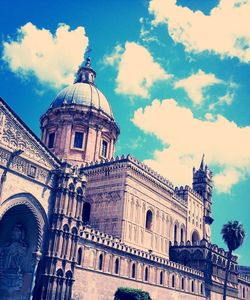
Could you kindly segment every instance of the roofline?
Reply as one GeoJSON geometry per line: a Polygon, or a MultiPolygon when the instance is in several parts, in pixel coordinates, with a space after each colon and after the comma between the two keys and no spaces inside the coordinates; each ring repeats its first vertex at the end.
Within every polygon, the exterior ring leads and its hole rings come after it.
{"type": "Polygon", "coordinates": [[[62,164],[61,160],[53,153],[47,148],[47,147],[37,136],[26,124],[15,112],[0,95],[0,101],[14,116],[21,124],[34,138],[47,153],[48,151],[48,155],[49,155],[60,165],[62,164]]]}

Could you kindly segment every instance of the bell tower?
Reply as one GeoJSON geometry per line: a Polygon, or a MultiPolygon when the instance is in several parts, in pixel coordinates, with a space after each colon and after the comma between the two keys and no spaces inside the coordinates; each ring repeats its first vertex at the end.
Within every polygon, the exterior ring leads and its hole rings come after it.
{"type": "Polygon", "coordinates": [[[116,141],[120,132],[119,128],[114,118],[112,110],[109,102],[102,92],[97,88],[95,82],[96,74],[95,70],[91,67],[91,62],[89,56],[85,63],[80,66],[76,76],[75,82],[58,93],[54,100],[45,114],[41,117],[40,121],[42,133],[42,140],[52,152],[60,158],[71,164],[80,166],[84,163],[105,159],[111,159],[114,155],[116,141]]]}
{"type": "Polygon", "coordinates": [[[210,226],[213,222],[213,218],[211,217],[212,211],[212,190],[213,186],[212,179],[212,173],[204,162],[204,154],[203,154],[199,169],[197,171],[194,167],[193,170],[193,188],[197,193],[201,195],[203,199],[204,209],[204,238],[209,241],[210,239],[210,226]]]}

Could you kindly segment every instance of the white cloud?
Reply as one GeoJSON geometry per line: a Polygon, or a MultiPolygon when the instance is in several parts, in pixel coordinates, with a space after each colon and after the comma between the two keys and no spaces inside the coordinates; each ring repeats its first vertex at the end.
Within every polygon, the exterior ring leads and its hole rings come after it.
{"type": "Polygon", "coordinates": [[[177,184],[191,184],[192,171],[192,167],[200,162],[201,156],[205,152],[206,161],[211,168],[216,167],[218,174],[215,174],[214,181],[218,192],[230,192],[231,187],[245,177],[250,171],[250,126],[242,127],[237,126],[234,122],[230,121],[221,115],[208,115],[206,120],[201,120],[194,117],[192,111],[188,108],[178,106],[177,102],[172,99],[167,99],[162,101],[154,100],[151,104],[144,109],[140,108],[134,112],[133,123],[146,133],[155,135],[158,138],[166,145],[164,149],[159,151],[155,151],[154,158],[146,161],[144,161],[163,175],[172,180],[177,184]]]}
{"type": "Polygon", "coordinates": [[[154,14],[155,18],[153,24],[166,23],[168,26],[168,32],[172,39],[176,42],[182,43],[188,52],[193,52],[212,51],[222,56],[237,57],[243,62],[250,62],[250,24],[249,20],[250,10],[250,0],[221,0],[215,8],[211,10],[210,14],[206,15],[199,11],[192,11],[191,9],[177,5],[177,0],[150,0],[149,11],[154,14]]]}
{"type": "Polygon", "coordinates": [[[70,27],[64,24],[59,25],[54,35],[49,30],[43,29],[38,29],[36,26],[29,22],[18,29],[18,35],[16,40],[12,39],[3,43],[3,58],[8,64],[10,69],[18,75],[24,77],[35,75],[40,82],[49,84],[55,87],[73,83],[75,74],[80,63],[82,62],[84,53],[88,44],[88,38],[85,34],[85,29],[82,27],[78,27],[74,30],[70,30],[70,27]]]}
{"type": "Polygon", "coordinates": [[[110,55],[105,55],[104,58],[104,64],[114,66],[118,64],[120,62],[122,53],[124,52],[124,50],[120,44],[116,45],[113,51],[110,55]]]}
{"type": "Polygon", "coordinates": [[[116,92],[122,94],[133,96],[139,96],[143,98],[149,98],[149,90],[156,81],[160,80],[164,80],[169,79],[171,75],[167,74],[161,66],[156,62],[154,60],[152,56],[146,48],[136,43],[132,42],[126,42],[125,47],[122,52],[121,46],[117,46],[112,54],[108,56],[105,56],[104,61],[108,64],[117,65],[118,70],[118,74],[116,80],[117,85],[116,92]]]}
{"type": "Polygon", "coordinates": [[[226,94],[218,98],[218,101],[209,105],[209,109],[212,110],[216,108],[217,106],[221,106],[225,104],[227,105],[231,105],[233,101],[234,97],[234,92],[230,91],[229,90],[226,94]]]}
{"type": "Polygon", "coordinates": [[[187,93],[189,97],[193,102],[193,103],[197,105],[201,104],[204,99],[204,93],[207,87],[217,84],[223,83],[223,81],[217,78],[214,74],[210,73],[206,73],[200,69],[199,68],[198,72],[186,78],[180,80],[175,83],[175,88],[183,88],[187,93]]]}

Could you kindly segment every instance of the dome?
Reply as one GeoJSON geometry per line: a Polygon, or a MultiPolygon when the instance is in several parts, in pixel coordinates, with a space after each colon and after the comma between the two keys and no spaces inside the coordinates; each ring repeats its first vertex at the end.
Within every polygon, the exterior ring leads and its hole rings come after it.
{"type": "Polygon", "coordinates": [[[94,84],[87,82],[77,82],[65,88],[61,91],[57,95],[49,108],[54,108],[61,107],[67,105],[76,104],[95,108],[102,111],[110,117],[113,118],[113,115],[111,107],[107,99],[103,94],[94,84]]]}

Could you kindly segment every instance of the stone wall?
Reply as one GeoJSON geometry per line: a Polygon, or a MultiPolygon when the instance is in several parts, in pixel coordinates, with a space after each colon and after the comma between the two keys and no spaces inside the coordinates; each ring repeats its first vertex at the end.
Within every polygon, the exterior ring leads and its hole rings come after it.
{"type": "Polygon", "coordinates": [[[150,283],[141,282],[131,279],[127,278],[123,278],[114,275],[86,269],[76,268],[75,273],[75,282],[73,288],[72,300],[113,300],[115,291],[120,287],[125,287],[138,288],[149,292],[152,300],[168,299],[169,300],[175,299],[182,300],[196,300],[205,299],[205,295],[200,295],[188,292],[180,291],[178,288],[174,289],[169,288],[166,286],[155,285],[150,283]]]}

